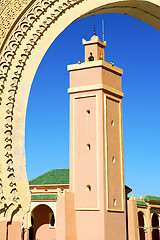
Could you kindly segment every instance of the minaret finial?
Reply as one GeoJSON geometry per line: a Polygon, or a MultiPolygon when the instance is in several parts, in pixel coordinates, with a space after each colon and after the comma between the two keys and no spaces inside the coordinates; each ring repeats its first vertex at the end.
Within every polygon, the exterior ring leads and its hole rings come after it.
{"type": "Polygon", "coordinates": [[[94,35],[96,35],[95,24],[94,26],[94,35]]]}

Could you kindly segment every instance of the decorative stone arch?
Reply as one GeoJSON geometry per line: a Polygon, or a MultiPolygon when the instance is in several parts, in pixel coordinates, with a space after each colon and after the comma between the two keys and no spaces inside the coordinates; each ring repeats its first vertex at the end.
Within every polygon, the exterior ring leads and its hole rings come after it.
{"type": "Polygon", "coordinates": [[[138,210],[138,217],[139,231],[139,236],[140,240],[145,240],[146,225],[145,213],[144,212],[140,210],[139,212],[138,210]]]}
{"type": "MultiPolygon", "coordinates": [[[[43,229],[43,237],[47,238],[45,239],[50,239],[50,238],[47,233],[52,229],[52,233],[55,228],[55,224],[54,227],[51,227],[50,222],[51,218],[49,217],[54,216],[54,222],[55,220],[55,215],[54,211],[50,205],[46,203],[39,203],[33,208],[31,213],[30,216],[31,217],[33,218],[33,226],[32,223],[29,227],[29,229],[32,228],[33,232],[32,230],[33,235],[33,239],[39,239],[39,237],[37,237],[37,231],[39,231],[42,227],[43,229]],[[44,235],[45,233],[45,237],[44,235]]],[[[41,236],[42,232],[38,235],[41,236]]],[[[55,236],[55,233],[54,234],[55,236]]]]}
{"type": "Polygon", "coordinates": [[[157,215],[159,222],[160,220],[160,212],[158,210],[158,212],[155,210],[151,212],[151,220],[154,214],[157,215]]]}
{"type": "Polygon", "coordinates": [[[134,1],[82,0],[16,0],[7,1],[0,3],[1,20],[0,28],[1,34],[0,45],[1,43],[0,56],[0,160],[0,220],[10,221],[12,219],[16,221],[23,221],[23,214],[29,210],[30,200],[30,196],[25,167],[25,118],[28,99],[31,85],[35,74],[41,60],[48,48],[57,36],[70,24],[77,19],[87,16],[100,13],[124,13],[137,18],[149,24],[160,31],[160,4],[159,0],[141,1],[134,1]]]}
{"type": "Polygon", "coordinates": [[[145,229],[147,225],[146,224],[146,220],[145,211],[143,211],[142,209],[138,211],[138,213],[141,212],[143,216],[144,222],[144,227],[145,229]]]}
{"type": "Polygon", "coordinates": [[[54,212],[54,211],[50,205],[51,204],[46,203],[48,202],[42,203],[38,202],[40,203],[38,203],[34,206],[30,212],[29,218],[30,217],[31,217],[33,213],[36,209],[37,208],[40,206],[45,206],[49,208],[52,212],[53,214],[54,212]]]}
{"type": "Polygon", "coordinates": [[[31,217],[35,209],[40,205],[44,205],[50,208],[53,213],[54,213],[54,214],[56,218],[56,202],[43,202],[45,203],[41,202],[35,202],[34,206],[33,204],[32,206],[31,204],[30,211],[28,214],[28,220],[27,218],[28,222],[27,220],[28,224],[27,222],[28,227],[31,227],[32,223],[31,225],[31,217]]]}

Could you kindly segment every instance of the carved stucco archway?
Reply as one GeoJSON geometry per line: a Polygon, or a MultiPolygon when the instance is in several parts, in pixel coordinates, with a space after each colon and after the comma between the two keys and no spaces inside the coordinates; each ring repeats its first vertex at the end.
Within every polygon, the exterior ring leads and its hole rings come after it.
{"type": "Polygon", "coordinates": [[[159,0],[145,1],[141,1],[83,0],[11,0],[1,1],[0,6],[1,21],[0,22],[0,75],[0,219],[9,221],[14,215],[14,220],[21,221],[24,213],[29,210],[30,198],[26,173],[25,164],[25,118],[28,99],[31,85],[35,74],[41,60],[48,48],[54,40],[69,24],[78,19],[87,16],[100,13],[124,13],[137,18],[149,24],[160,31],[160,4],[159,0]]]}

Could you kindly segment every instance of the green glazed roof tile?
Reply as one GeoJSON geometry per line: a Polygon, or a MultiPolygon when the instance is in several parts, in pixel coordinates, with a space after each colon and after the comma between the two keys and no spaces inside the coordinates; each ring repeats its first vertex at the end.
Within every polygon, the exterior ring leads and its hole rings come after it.
{"type": "Polygon", "coordinates": [[[146,195],[144,199],[144,200],[151,201],[160,201],[160,197],[156,196],[146,195]]]}
{"type": "Polygon", "coordinates": [[[137,205],[139,205],[148,206],[144,201],[137,200],[137,205]]]}
{"type": "MultiPolygon", "coordinates": [[[[54,184],[69,184],[69,169],[54,169],[50,171],[37,177],[38,178],[35,178],[29,181],[29,185],[37,185],[54,184]]],[[[131,190],[129,191],[133,190],[131,189],[127,186],[125,185],[126,190],[131,190]]]]}
{"type": "Polygon", "coordinates": [[[57,200],[57,194],[46,194],[44,195],[31,195],[31,200],[57,200]]]}
{"type": "Polygon", "coordinates": [[[40,177],[34,178],[35,179],[29,181],[29,185],[35,185],[52,184],[69,184],[69,169],[55,169],[53,170],[52,170],[44,174],[39,176],[40,177]]]}

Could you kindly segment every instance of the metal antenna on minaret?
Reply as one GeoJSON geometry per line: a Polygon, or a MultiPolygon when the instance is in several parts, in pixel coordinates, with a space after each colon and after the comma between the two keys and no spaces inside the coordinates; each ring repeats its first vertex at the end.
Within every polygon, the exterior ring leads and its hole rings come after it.
{"type": "Polygon", "coordinates": [[[102,20],[102,37],[104,43],[104,20],[102,20]]]}
{"type": "Polygon", "coordinates": [[[94,26],[94,35],[96,35],[95,24],[94,26]]]}

